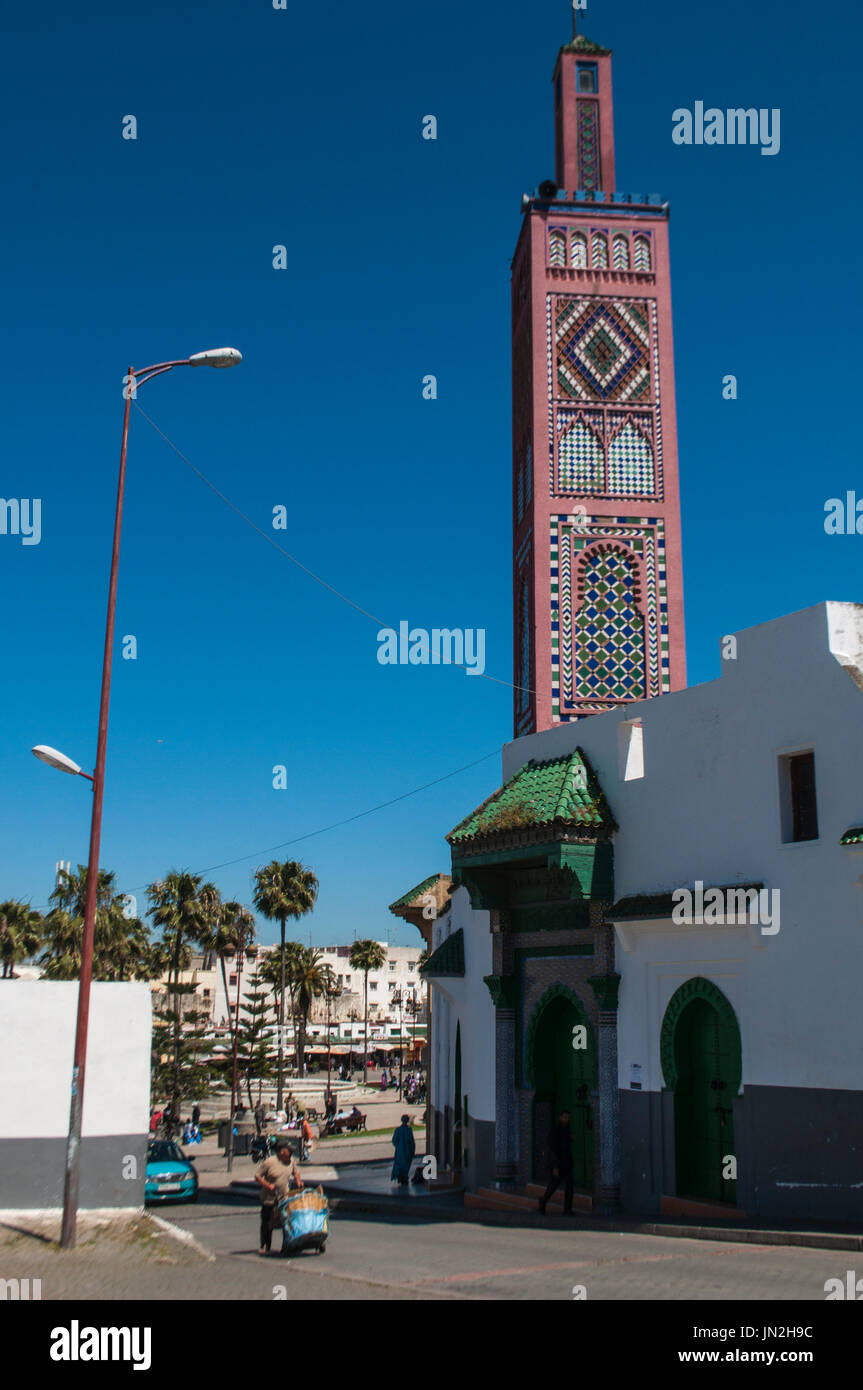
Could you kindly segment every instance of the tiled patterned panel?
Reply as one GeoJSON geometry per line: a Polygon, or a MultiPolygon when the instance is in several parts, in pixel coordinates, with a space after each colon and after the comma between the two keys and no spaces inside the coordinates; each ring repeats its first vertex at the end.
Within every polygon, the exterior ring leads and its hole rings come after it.
{"type": "Polygon", "coordinates": [[[654,460],[652,447],[646,434],[628,420],[612,437],[608,452],[608,491],[613,494],[639,495],[652,496],[655,490],[654,460]]]}
{"type": "Polygon", "coordinates": [[[636,604],[637,574],[634,559],[619,550],[589,550],[582,575],[583,601],[575,622],[575,699],[635,700],[645,697],[646,689],[644,619],[636,604]]]}
{"type": "Polygon", "coordinates": [[[629,236],[625,234],[616,234],[613,239],[613,257],[612,255],[613,268],[617,270],[628,270],[630,266],[629,236]]]}
{"type": "Polygon", "coordinates": [[[556,228],[549,231],[549,265],[556,267],[565,268],[567,263],[566,248],[566,231],[556,228]]]}
{"type": "Polygon", "coordinates": [[[605,458],[602,440],[602,420],[598,421],[599,431],[591,427],[581,418],[577,418],[574,424],[565,429],[559,439],[558,456],[559,485],[562,490],[579,493],[584,492],[603,491],[605,486],[605,458]]]}
{"type": "Polygon", "coordinates": [[[555,362],[554,382],[558,395],[566,399],[614,403],[646,403],[652,399],[651,302],[639,300],[559,296],[556,300],[554,316],[555,362]]]}
{"type": "Polygon", "coordinates": [[[639,272],[650,272],[652,268],[652,262],[650,240],[645,234],[637,234],[634,238],[634,269],[639,272]]]}
{"type": "Polygon", "coordinates": [[[552,657],[552,719],[563,723],[582,714],[611,707],[620,701],[656,695],[670,690],[668,654],[668,613],[665,574],[664,521],[655,517],[586,517],[561,512],[551,518],[550,550],[552,657]],[[616,540],[624,561],[631,556],[629,573],[633,580],[616,594],[606,575],[593,576],[598,583],[584,583],[585,596],[582,600],[579,581],[586,551],[588,570],[599,563],[596,541],[616,540]],[[588,609],[595,609],[600,578],[607,589],[601,622],[588,609]],[[644,589],[636,600],[636,578],[639,562],[643,564],[644,589]],[[601,648],[600,654],[588,650],[591,640],[601,648]]]}
{"type": "Polygon", "coordinates": [[[601,188],[601,171],[599,137],[599,105],[597,100],[577,100],[578,164],[580,189],[593,191],[601,188]]]}
{"type": "Polygon", "coordinates": [[[560,406],[555,408],[557,439],[557,482],[552,468],[552,494],[562,494],[652,498],[661,495],[661,467],[657,470],[652,441],[654,411],[577,409],[560,406]]]}
{"type": "Polygon", "coordinates": [[[530,634],[529,611],[529,589],[527,583],[522,581],[521,598],[520,621],[521,625],[520,640],[520,669],[519,684],[521,688],[518,694],[520,711],[526,711],[530,703],[530,634]]]}
{"type": "Polygon", "coordinates": [[[607,234],[597,231],[591,235],[591,261],[593,269],[607,269],[609,265],[607,234]]]}
{"type": "Polygon", "coordinates": [[[571,265],[575,268],[587,268],[588,262],[587,243],[587,239],[585,234],[581,232],[573,232],[571,239],[571,265]]]}

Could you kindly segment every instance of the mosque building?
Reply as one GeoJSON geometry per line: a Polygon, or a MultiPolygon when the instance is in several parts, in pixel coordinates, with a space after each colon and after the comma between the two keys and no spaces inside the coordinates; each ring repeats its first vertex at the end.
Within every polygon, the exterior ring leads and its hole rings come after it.
{"type": "Polygon", "coordinates": [[[714,1218],[861,1221],[863,1213],[859,1155],[863,1128],[863,1024],[856,977],[863,909],[863,604],[827,602],[722,639],[720,678],[686,688],[667,204],[655,195],[615,191],[611,52],[578,33],[559,52],[553,78],[557,175],[526,197],[512,268],[513,434],[514,740],[502,749],[502,784],[447,835],[452,863],[393,905],[431,940],[422,973],[432,987],[430,1151],[470,1206],[535,1211],[548,1176],[548,1134],[562,1109],[570,1112],[576,1208],[714,1218]]]}

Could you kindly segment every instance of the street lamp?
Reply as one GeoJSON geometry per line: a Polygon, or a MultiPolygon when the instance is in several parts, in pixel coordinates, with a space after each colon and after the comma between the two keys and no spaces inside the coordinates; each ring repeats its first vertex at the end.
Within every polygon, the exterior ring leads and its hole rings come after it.
{"type": "Polygon", "coordinates": [[[98,871],[104,786],[119,553],[122,519],[131,400],[136,396],[138,388],[154,377],[182,365],[227,368],[242,361],[241,354],[234,348],[220,348],[136,370],[130,366],[124,391],[125,403],[115,516],[103,663],[96,764],[92,779],[64,755],[46,746],[38,746],[33,751],[41,760],[58,769],[74,775],[83,775],[94,782],[82,947],[65,1171],[61,1247],[72,1248],[76,1243],[81,1133],[98,883],[98,871]]]}
{"type": "Polygon", "coordinates": [[[89,774],[85,773],[71,758],[59,751],[47,745],[37,745],[31,751],[37,758],[48,765],[71,775],[80,775],[93,782],[94,778],[89,774]]]}
{"type": "MultiPolygon", "coordinates": [[[[255,931],[254,920],[246,921],[241,917],[235,922],[236,944],[226,947],[221,953],[225,958],[236,957],[236,997],[235,1016],[233,1024],[231,1096],[226,1151],[226,1170],[229,1174],[233,1169],[234,1146],[234,1120],[236,1107],[239,1026],[240,1022],[240,995],[242,974],[245,958],[254,959],[257,955],[257,947],[253,944],[255,931]]],[[[231,1011],[229,1001],[229,1016],[231,1011]]]]}
{"type": "Polygon", "coordinates": [[[342,992],[339,986],[328,979],[325,986],[327,1027],[327,1099],[329,1100],[331,1085],[331,1046],[330,1013],[331,1001],[340,997],[342,992]]]}

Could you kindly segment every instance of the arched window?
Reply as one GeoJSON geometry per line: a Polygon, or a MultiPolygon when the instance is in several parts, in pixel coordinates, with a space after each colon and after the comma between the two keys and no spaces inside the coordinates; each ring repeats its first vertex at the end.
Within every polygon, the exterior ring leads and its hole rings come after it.
{"type": "Polygon", "coordinates": [[[647,272],[651,271],[651,251],[649,238],[641,233],[634,237],[634,265],[636,271],[647,272]]]}
{"type": "Polygon", "coordinates": [[[608,490],[612,493],[626,495],[649,496],[655,492],[654,457],[652,448],[647,436],[631,422],[627,422],[611,441],[608,454],[608,490]]]}
{"type": "Polygon", "coordinates": [[[577,663],[574,685],[575,699],[629,700],[640,699],[646,696],[644,619],[637,606],[637,574],[635,559],[622,550],[598,548],[586,554],[583,573],[583,601],[574,624],[573,644],[577,663]]]}
{"type": "Polygon", "coordinates": [[[607,269],[609,264],[608,249],[608,244],[606,236],[599,232],[592,233],[592,262],[593,268],[600,269],[607,269]]]}
{"type": "Polygon", "coordinates": [[[587,240],[585,235],[579,231],[572,234],[571,243],[571,266],[578,268],[587,268],[588,263],[587,250],[587,240]]]}
{"type": "Polygon", "coordinates": [[[629,237],[623,234],[616,234],[613,240],[613,266],[615,270],[629,270],[630,264],[629,237]]]}
{"type": "Polygon", "coordinates": [[[565,234],[558,230],[551,230],[549,237],[549,261],[551,266],[564,268],[566,265],[566,241],[565,234]]]}
{"type": "Polygon", "coordinates": [[[573,426],[565,431],[560,440],[559,449],[559,489],[563,491],[582,492],[604,489],[604,450],[599,438],[583,421],[578,420],[573,426]]]}

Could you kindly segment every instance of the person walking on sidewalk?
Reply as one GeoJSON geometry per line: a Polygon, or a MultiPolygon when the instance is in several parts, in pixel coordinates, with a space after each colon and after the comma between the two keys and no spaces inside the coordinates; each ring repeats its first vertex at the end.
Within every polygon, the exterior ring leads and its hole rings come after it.
{"type": "Polygon", "coordinates": [[[408,1182],[410,1171],[410,1166],[415,1154],[415,1140],[410,1124],[410,1117],[405,1113],[401,1118],[401,1124],[393,1133],[392,1142],[395,1149],[391,1180],[405,1186],[408,1182]]]}
{"type": "Polygon", "coordinates": [[[260,1241],[259,1254],[264,1255],[270,1252],[273,1227],[275,1223],[278,1201],[289,1193],[292,1186],[303,1188],[303,1181],[292,1154],[290,1145],[286,1140],[278,1144],[276,1155],[265,1159],[256,1172],[256,1180],[261,1189],[260,1241]]]}
{"type": "Polygon", "coordinates": [[[572,1215],[573,1184],[572,1132],[570,1126],[570,1112],[565,1109],[560,1111],[559,1122],[551,1132],[548,1146],[551,1165],[551,1176],[544,1195],[539,1204],[540,1214],[545,1214],[548,1201],[563,1181],[564,1187],[564,1214],[572,1215]]]}

